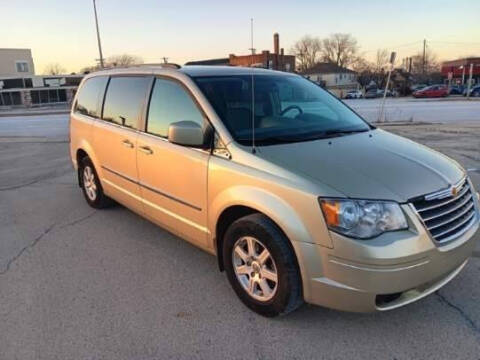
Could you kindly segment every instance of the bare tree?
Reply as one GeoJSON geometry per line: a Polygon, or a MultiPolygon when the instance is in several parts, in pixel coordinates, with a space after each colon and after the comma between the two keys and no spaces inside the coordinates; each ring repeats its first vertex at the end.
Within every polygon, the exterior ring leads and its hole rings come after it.
{"type": "Polygon", "coordinates": [[[370,72],[374,70],[373,69],[374,65],[370,62],[366,60],[363,56],[358,56],[350,63],[350,68],[354,71],[358,73],[366,72],[370,72]]]}
{"type": "Polygon", "coordinates": [[[48,63],[44,70],[44,74],[49,75],[56,75],[65,74],[67,70],[58,63],[50,63],[49,65],[48,63]]]}
{"type": "Polygon", "coordinates": [[[331,36],[323,40],[322,45],[322,49],[321,53],[323,61],[333,63],[339,66],[345,67],[349,65],[355,61],[358,51],[357,40],[350,34],[338,33],[333,34],[331,36]]]}
{"type": "Polygon", "coordinates": [[[108,67],[121,67],[135,65],[139,64],[143,64],[144,62],[142,58],[137,56],[126,54],[120,54],[122,55],[117,55],[111,56],[106,60],[107,66],[108,67]]]}
{"type": "Polygon", "coordinates": [[[100,70],[100,66],[98,65],[94,65],[96,66],[86,66],[80,69],[79,72],[79,73],[83,74],[87,74],[92,72],[100,70]]]}
{"type": "Polygon", "coordinates": [[[295,43],[291,50],[291,51],[296,57],[298,64],[298,70],[303,71],[313,66],[318,60],[320,54],[321,48],[321,40],[317,37],[313,37],[306,35],[295,43]]]}
{"type": "Polygon", "coordinates": [[[389,54],[387,49],[378,49],[376,55],[375,62],[374,67],[375,65],[374,71],[378,73],[385,71],[386,68],[389,63],[389,54]]]}
{"type": "Polygon", "coordinates": [[[424,74],[426,75],[440,71],[439,70],[439,63],[435,54],[428,48],[425,53],[425,65],[424,63],[423,52],[418,53],[412,57],[412,73],[417,75],[424,74]]]}

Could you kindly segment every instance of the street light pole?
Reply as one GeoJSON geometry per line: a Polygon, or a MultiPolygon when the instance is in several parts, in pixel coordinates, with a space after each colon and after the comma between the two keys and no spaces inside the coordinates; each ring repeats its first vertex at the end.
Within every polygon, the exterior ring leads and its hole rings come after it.
{"type": "Polygon", "coordinates": [[[96,28],[98,45],[99,51],[99,55],[100,65],[103,70],[104,67],[104,60],[103,58],[101,44],[99,30],[97,13],[96,6],[96,2],[97,1],[93,0],[94,13],[95,17],[96,28]]]}
{"type": "Polygon", "coordinates": [[[472,81],[473,69],[473,63],[471,63],[470,66],[469,72],[469,76],[467,88],[467,93],[466,95],[468,99],[470,97],[470,93],[472,81]]]}
{"type": "Polygon", "coordinates": [[[390,81],[392,71],[394,67],[394,64],[396,56],[396,52],[392,52],[391,54],[390,61],[390,68],[388,74],[386,85],[384,91],[383,97],[380,114],[378,121],[382,123],[385,122],[385,114],[384,109],[386,97],[390,81]]]}

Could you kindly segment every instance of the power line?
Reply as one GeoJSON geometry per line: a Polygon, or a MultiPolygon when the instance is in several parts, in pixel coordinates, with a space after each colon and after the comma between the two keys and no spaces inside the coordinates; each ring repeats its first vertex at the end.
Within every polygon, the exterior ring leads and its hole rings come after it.
{"type": "MultiPolygon", "coordinates": [[[[417,41],[408,43],[392,46],[386,46],[387,49],[396,49],[404,47],[417,45],[423,42],[423,40],[419,40],[417,41]]],[[[364,53],[375,52],[373,51],[377,51],[380,49],[374,49],[370,50],[364,51],[364,53]]]]}
{"type": "Polygon", "coordinates": [[[463,45],[480,45],[480,42],[461,42],[447,41],[443,41],[429,40],[429,42],[440,43],[446,44],[463,45]]]}

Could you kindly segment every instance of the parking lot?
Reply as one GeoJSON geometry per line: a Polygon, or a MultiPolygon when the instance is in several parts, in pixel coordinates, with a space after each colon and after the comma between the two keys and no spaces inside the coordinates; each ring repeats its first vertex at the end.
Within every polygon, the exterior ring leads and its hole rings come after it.
{"type": "MultiPolygon", "coordinates": [[[[460,275],[437,293],[411,305],[386,313],[364,314],[345,313],[307,305],[285,317],[269,319],[258,316],[243,306],[231,289],[224,274],[217,271],[216,259],[120,206],[100,211],[88,207],[76,182],[68,151],[68,114],[28,117],[0,117],[0,359],[304,359],[339,358],[399,359],[480,359],[480,242],[468,265],[460,275]]],[[[444,152],[468,168],[474,185],[480,190],[480,101],[464,104],[422,101],[413,105],[406,101],[394,103],[405,113],[418,105],[418,119],[432,124],[397,126],[384,126],[389,130],[444,152]]],[[[348,103],[367,117],[377,111],[375,100],[353,100],[348,103]]]]}
{"type": "MultiPolygon", "coordinates": [[[[480,98],[467,100],[461,96],[451,96],[451,97],[439,99],[416,99],[411,97],[395,98],[387,98],[385,104],[385,117],[386,121],[434,122],[449,123],[458,122],[467,123],[475,123],[479,121],[480,107],[480,98]]],[[[352,108],[369,121],[377,121],[380,116],[380,106],[382,102],[381,98],[375,99],[359,99],[343,100],[352,108]]]]}

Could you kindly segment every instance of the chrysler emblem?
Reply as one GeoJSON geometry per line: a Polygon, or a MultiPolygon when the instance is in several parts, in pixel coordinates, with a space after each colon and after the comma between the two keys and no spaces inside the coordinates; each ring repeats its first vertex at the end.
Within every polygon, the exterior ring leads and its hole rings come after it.
{"type": "Polygon", "coordinates": [[[456,187],[452,187],[451,189],[451,193],[453,197],[456,197],[458,193],[458,189],[456,187]]]}

